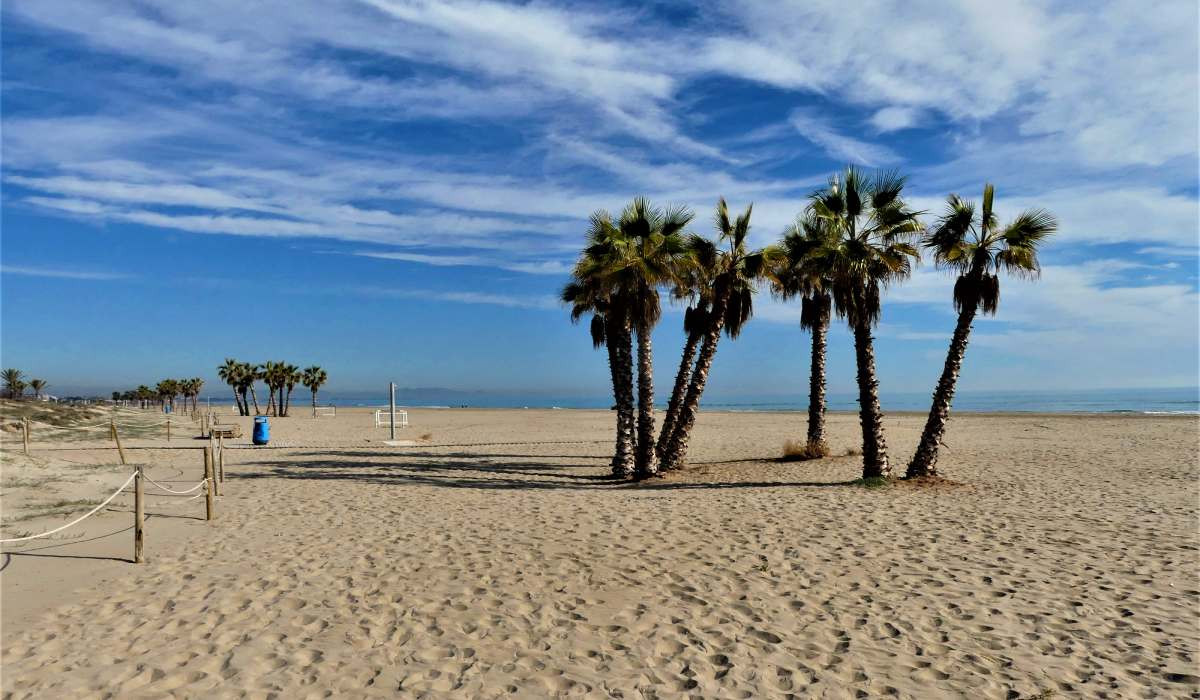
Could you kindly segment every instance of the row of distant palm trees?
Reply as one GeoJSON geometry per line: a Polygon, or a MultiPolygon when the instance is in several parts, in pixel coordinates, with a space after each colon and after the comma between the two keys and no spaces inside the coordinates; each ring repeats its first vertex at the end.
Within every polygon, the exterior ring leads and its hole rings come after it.
{"type": "Polygon", "coordinates": [[[311,366],[302,370],[298,367],[284,362],[269,361],[262,364],[254,364],[239,361],[233,358],[226,358],[223,364],[217,367],[218,376],[231,387],[240,415],[249,416],[252,404],[255,415],[261,413],[254,382],[263,381],[269,390],[267,415],[289,416],[291,396],[296,385],[303,385],[311,391],[313,412],[315,416],[319,388],[328,380],[327,372],[319,366],[311,366]]]}
{"type": "Polygon", "coordinates": [[[615,219],[603,210],[592,214],[585,246],[561,295],[575,322],[590,314],[593,345],[607,349],[617,413],[616,440],[612,465],[615,476],[644,478],[683,466],[700,402],[721,335],[735,339],[751,316],[754,292],[764,282],[781,299],[801,298],[801,327],[812,332],[808,425],[803,457],[816,458],[829,454],[825,436],[825,340],[833,314],[845,320],[852,330],[856,356],[864,480],[892,476],[885,440],[875,367],[872,329],[880,320],[882,289],[906,279],[921,256],[918,245],[931,250],[936,265],[958,273],[952,297],[959,316],[918,449],[907,466],[906,477],[936,476],[936,461],[974,316],[997,312],[1000,271],[1031,278],[1038,274],[1037,247],[1058,228],[1054,216],[1041,209],[1026,211],[1002,227],[993,213],[993,186],[985,185],[981,206],[950,194],[944,213],[928,229],[903,197],[905,178],[891,171],[868,175],[851,166],[809,197],[808,205],[778,243],[759,250],[747,249],[752,207],[732,219],[722,198],[716,212],[717,241],[684,232],[694,215],[685,208],[661,209],[638,197],[615,219]],[[683,320],[685,343],[663,423],[655,439],[653,372],[650,335],[661,315],[660,292],[688,303],[683,320]],[[636,405],[633,376],[636,362],[636,405]]]}
{"type": "Polygon", "coordinates": [[[48,385],[46,380],[35,378],[26,381],[24,373],[20,370],[15,368],[0,369],[0,377],[4,384],[4,392],[7,398],[16,399],[24,397],[27,389],[33,391],[35,399],[40,400],[48,385]]]}
{"type": "Polygon", "coordinates": [[[198,411],[198,398],[204,383],[203,379],[196,377],[185,379],[163,379],[152,388],[143,384],[132,390],[112,392],[111,397],[114,402],[121,402],[129,404],[138,404],[142,409],[156,404],[166,410],[168,406],[172,412],[176,412],[176,400],[182,397],[184,410],[198,411]]]}

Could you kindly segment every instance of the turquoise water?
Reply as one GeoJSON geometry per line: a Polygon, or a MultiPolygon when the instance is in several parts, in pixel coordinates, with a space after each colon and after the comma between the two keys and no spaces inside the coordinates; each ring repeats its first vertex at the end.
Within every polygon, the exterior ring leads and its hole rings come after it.
{"type": "MultiPolygon", "coordinates": [[[[1131,389],[1064,391],[961,392],[954,400],[954,411],[979,412],[1193,414],[1200,413],[1200,388],[1179,388],[1175,389],[1131,389]]],[[[608,408],[613,403],[610,396],[569,396],[533,393],[487,392],[467,392],[439,389],[398,390],[396,403],[409,406],[500,408],[608,408]]],[[[701,403],[707,410],[751,411],[807,411],[807,395],[759,395],[713,394],[701,403]]],[[[884,411],[927,411],[931,400],[930,393],[884,393],[880,396],[884,411]]],[[[344,406],[384,406],[388,400],[384,391],[378,394],[322,393],[321,402],[344,406]]],[[[833,392],[828,396],[828,409],[834,411],[857,411],[858,405],[854,394],[833,392]]]]}

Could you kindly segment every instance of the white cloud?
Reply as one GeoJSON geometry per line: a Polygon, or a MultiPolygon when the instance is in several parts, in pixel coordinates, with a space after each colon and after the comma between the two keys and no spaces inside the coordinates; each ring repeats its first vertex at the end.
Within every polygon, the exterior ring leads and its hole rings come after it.
{"type": "Polygon", "coordinates": [[[920,113],[915,109],[905,107],[889,106],[876,111],[870,121],[879,132],[889,132],[907,128],[917,125],[920,113]]]}
{"type": "Polygon", "coordinates": [[[564,275],[570,271],[570,266],[567,262],[550,260],[540,261],[510,261],[483,256],[471,255],[440,255],[370,251],[357,251],[355,255],[372,258],[413,262],[435,266],[466,266],[487,267],[538,275],[564,275]]]}
{"type": "Polygon", "coordinates": [[[789,116],[789,121],[803,137],[821,148],[832,158],[866,166],[879,166],[894,163],[900,160],[898,155],[886,147],[874,144],[840,133],[826,120],[804,110],[796,110],[789,116]]]}
{"type": "Polygon", "coordinates": [[[131,278],[128,274],[109,272],[25,266],[1,265],[0,274],[9,275],[82,280],[107,281],[131,278]]]}
{"type": "Polygon", "coordinates": [[[434,301],[442,301],[475,305],[484,305],[544,310],[558,309],[562,306],[556,297],[548,295],[512,295],[470,291],[454,291],[419,289],[410,289],[363,286],[350,288],[344,291],[354,294],[373,297],[394,298],[434,301]]]}

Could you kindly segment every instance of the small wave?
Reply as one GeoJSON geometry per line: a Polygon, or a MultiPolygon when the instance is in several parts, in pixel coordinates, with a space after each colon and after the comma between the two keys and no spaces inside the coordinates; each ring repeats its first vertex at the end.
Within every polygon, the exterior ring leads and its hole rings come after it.
{"type": "Polygon", "coordinates": [[[1200,415],[1200,410],[1170,410],[1166,411],[1144,411],[1141,413],[1148,415],[1200,415]]]}

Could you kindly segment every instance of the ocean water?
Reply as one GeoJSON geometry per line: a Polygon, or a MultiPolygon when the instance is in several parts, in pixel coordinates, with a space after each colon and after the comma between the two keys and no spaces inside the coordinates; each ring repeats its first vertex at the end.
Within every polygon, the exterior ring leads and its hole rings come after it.
{"type": "MultiPolygon", "coordinates": [[[[1173,389],[1125,389],[1070,391],[1045,391],[959,392],[953,403],[953,410],[962,412],[1200,414],[1200,388],[1177,388],[1173,389]]],[[[411,407],[539,408],[584,409],[603,409],[612,406],[611,397],[486,391],[474,392],[437,389],[397,389],[397,404],[411,407]]],[[[710,410],[786,412],[807,410],[808,395],[744,395],[715,393],[702,401],[703,408],[710,410]]],[[[881,399],[883,410],[891,412],[928,411],[932,393],[917,392],[900,393],[882,392],[881,399]]],[[[386,406],[386,391],[377,394],[322,392],[321,403],[345,406],[386,406]]],[[[830,392],[826,406],[832,411],[857,411],[857,394],[830,392]]],[[[665,401],[660,389],[660,401],[665,401]]]]}

